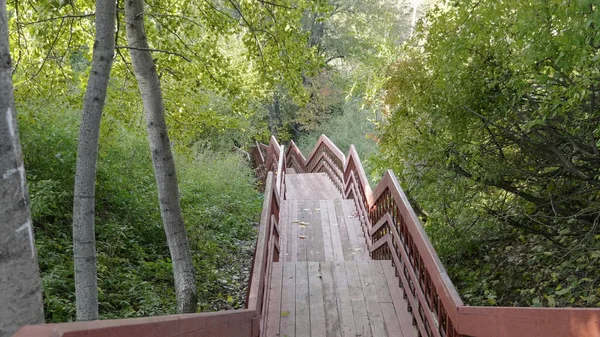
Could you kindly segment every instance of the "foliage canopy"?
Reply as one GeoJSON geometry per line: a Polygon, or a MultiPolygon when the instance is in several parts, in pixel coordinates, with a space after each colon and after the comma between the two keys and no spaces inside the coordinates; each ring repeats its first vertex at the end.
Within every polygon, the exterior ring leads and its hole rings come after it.
{"type": "Polygon", "coordinates": [[[600,137],[598,99],[600,81],[600,9],[594,1],[481,1],[448,2],[433,9],[399,61],[390,68],[386,102],[394,108],[384,129],[382,144],[387,161],[399,171],[405,186],[421,210],[437,248],[465,299],[471,304],[555,306],[600,306],[597,273],[600,267],[600,193],[600,137]]]}

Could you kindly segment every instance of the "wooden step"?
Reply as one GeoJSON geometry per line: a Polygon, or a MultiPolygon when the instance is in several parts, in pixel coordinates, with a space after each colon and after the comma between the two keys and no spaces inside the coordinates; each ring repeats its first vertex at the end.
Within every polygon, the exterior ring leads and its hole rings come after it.
{"type": "Polygon", "coordinates": [[[328,261],[363,260],[370,259],[367,249],[364,232],[356,215],[356,210],[353,200],[330,199],[328,200],[283,200],[281,204],[280,222],[281,236],[280,240],[281,250],[281,260],[286,262],[307,261],[313,262],[328,261]]]}
{"type": "Polygon", "coordinates": [[[397,286],[398,282],[390,261],[358,260],[349,261],[315,262],[286,262],[274,263],[270,291],[268,326],[265,336],[274,337],[299,337],[304,336],[331,337],[383,337],[387,336],[410,337],[417,336],[417,330],[412,324],[412,316],[407,310],[407,304],[402,295],[402,289],[397,286]]]}

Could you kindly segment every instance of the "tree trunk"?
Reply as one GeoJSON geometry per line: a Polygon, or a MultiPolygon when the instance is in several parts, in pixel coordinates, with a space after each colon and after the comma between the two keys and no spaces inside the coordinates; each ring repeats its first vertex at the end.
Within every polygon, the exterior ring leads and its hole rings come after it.
{"type": "Polygon", "coordinates": [[[281,127],[281,116],[279,96],[278,88],[276,88],[273,93],[273,104],[269,106],[268,111],[268,123],[270,134],[274,136],[277,136],[279,128],[281,127]]]}
{"type": "Polygon", "coordinates": [[[1,0],[0,5],[0,175],[0,322],[0,337],[11,336],[23,325],[40,323],[44,322],[43,304],[40,278],[29,206],[29,199],[17,126],[12,83],[12,67],[8,37],[8,26],[6,6],[6,0],[1,0]]]}
{"type": "Polygon", "coordinates": [[[152,158],[158,189],[160,209],[172,261],[178,309],[179,313],[189,313],[196,312],[197,304],[194,266],[192,260],[185,227],[180,205],[176,171],[167,130],[164,114],[164,107],[159,78],[149,48],[144,28],[143,0],[126,0],[125,8],[126,33],[134,71],[140,91],[144,107],[152,158]]]}
{"type": "Polygon", "coordinates": [[[73,242],[76,306],[76,313],[78,321],[93,320],[98,319],[98,297],[94,222],[95,214],[94,210],[95,202],[95,185],[100,125],[114,53],[116,0],[97,0],[96,5],[96,37],[94,43],[92,66],[85,93],[79,137],[75,179],[73,213],[73,242]]]}

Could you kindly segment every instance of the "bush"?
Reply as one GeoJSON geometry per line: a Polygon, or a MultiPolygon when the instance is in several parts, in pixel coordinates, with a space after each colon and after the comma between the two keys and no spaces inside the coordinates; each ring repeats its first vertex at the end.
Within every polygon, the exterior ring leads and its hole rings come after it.
{"type": "Polygon", "coordinates": [[[315,145],[318,138],[321,134],[325,134],[344,154],[348,153],[350,145],[354,144],[367,173],[370,172],[370,157],[378,152],[375,124],[368,118],[371,113],[370,111],[361,107],[359,99],[352,99],[344,102],[341,114],[332,117],[321,125],[314,131],[302,136],[298,142],[298,146],[302,151],[305,156],[309,155],[315,145]]]}
{"type": "MultiPolygon", "coordinates": [[[[118,122],[105,117],[101,133],[96,192],[96,231],[98,262],[99,309],[102,318],[122,318],[176,313],[176,308],[171,262],[161,221],[155,181],[146,137],[141,130],[128,130],[118,122]]],[[[243,305],[255,235],[255,226],[260,212],[261,198],[254,188],[255,183],[250,170],[242,159],[232,154],[214,154],[199,152],[196,157],[178,157],[181,200],[198,276],[199,304],[201,310],[236,308],[243,305]]],[[[20,108],[20,128],[31,198],[32,213],[42,277],[46,318],[47,322],[71,321],[75,319],[75,305],[72,248],[72,204],[78,128],[78,115],[70,106],[46,103],[42,113],[30,103],[20,108]]]]}

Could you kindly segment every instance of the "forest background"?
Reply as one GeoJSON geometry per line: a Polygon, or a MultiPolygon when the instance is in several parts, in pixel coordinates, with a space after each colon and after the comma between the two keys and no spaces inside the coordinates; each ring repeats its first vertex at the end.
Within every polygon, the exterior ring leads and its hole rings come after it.
{"type": "MultiPolygon", "coordinates": [[[[322,132],[345,152],[353,142],[364,161],[373,184],[387,167],[395,170],[462,298],[470,305],[569,306],[600,306],[600,246],[600,171],[598,92],[600,15],[595,1],[424,1],[212,1],[146,1],[144,5],[147,40],[162,90],[164,110],[179,180],[179,195],[195,272],[198,312],[243,307],[262,196],[245,157],[231,148],[248,150],[255,140],[266,142],[272,133],[282,142],[294,139],[306,154],[322,132]]],[[[76,320],[72,224],[78,138],[83,98],[90,77],[95,35],[95,3],[89,0],[66,1],[16,1],[8,3],[7,12],[16,108],[30,196],[31,214],[42,281],[45,320],[50,323],[76,320]]],[[[95,198],[98,309],[101,319],[170,314],[177,311],[173,269],[160,211],[141,98],[125,27],[125,5],[117,0],[115,15],[114,56],[100,128],[95,198]]]]}

